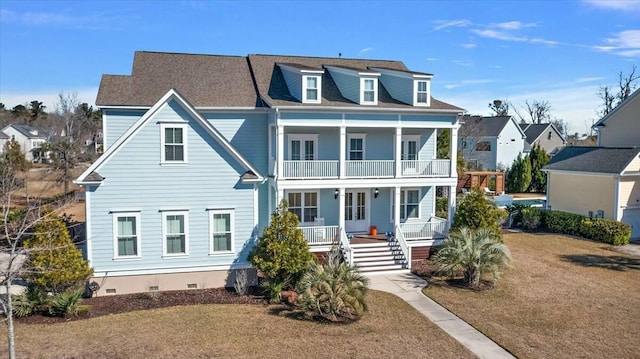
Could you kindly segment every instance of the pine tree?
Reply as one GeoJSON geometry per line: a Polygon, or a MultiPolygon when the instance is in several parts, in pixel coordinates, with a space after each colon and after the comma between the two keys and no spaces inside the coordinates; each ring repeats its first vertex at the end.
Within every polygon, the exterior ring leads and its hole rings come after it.
{"type": "Polygon", "coordinates": [[[506,183],[507,191],[513,193],[517,193],[524,192],[528,189],[532,179],[531,168],[531,164],[528,156],[523,157],[519,154],[509,169],[507,173],[506,179],[506,183]]]}
{"type": "Polygon", "coordinates": [[[24,242],[29,253],[26,265],[27,272],[26,278],[29,283],[37,286],[46,292],[51,292],[55,294],[63,293],[66,289],[76,288],[93,273],[87,262],[83,259],[80,251],[73,243],[64,222],[58,215],[51,213],[35,226],[35,234],[24,242]]]}
{"type": "Polygon", "coordinates": [[[531,166],[531,182],[528,189],[529,192],[546,192],[546,186],[547,174],[541,170],[550,160],[548,154],[537,144],[535,144],[532,149],[530,155],[529,153],[529,158],[531,166]]]}

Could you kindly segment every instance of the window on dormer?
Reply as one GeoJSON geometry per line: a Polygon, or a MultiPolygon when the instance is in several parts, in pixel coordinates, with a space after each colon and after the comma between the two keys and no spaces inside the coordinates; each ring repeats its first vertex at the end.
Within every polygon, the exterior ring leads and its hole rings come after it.
{"type": "Polygon", "coordinates": [[[364,79],[363,94],[363,102],[368,103],[372,103],[376,102],[376,97],[375,80],[373,79],[364,79]]]}
{"type": "Polygon", "coordinates": [[[318,97],[318,89],[317,84],[318,80],[317,77],[307,77],[306,99],[310,101],[317,101],[318,97]]]}
{"type": "Polygon", "coordinates": [[[416,102],[419,104],[427,104],[428,102],[427,81],[417,81],[417,85],[416,102]]]}

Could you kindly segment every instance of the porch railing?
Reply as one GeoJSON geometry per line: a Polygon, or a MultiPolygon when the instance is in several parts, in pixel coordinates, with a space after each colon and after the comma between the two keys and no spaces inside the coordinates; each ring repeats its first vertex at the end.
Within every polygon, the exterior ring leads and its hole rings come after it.
{"type": "Polygon", "coordinates": [[[447,177],[450,173],[450,160],[444,160],[401,160],[401,166],[402,176],[409,177],[447,177]]]}
{"type": "Polygon", "coordinates": [[[297,161],[288,160],[283,162],[283,177],[288,178],[317,178],[338,177],[338,161],[332,160],[297,161]]]}
{"type": "Polygon", "coordinates": [[[302,230],[304,237],[307,241],[309,245],[329,245],[335,242],[338,238],[339,226],[306,226],[304,227],[298,227],[302,230]]]}
{"type": "Polygon", "coordinates": [[[410,254],[411,256],[410,250],[407,243],[405,239],[402,230],[398,227],[400,226],[396,226],[395,234],[395,238],[401,249],[403,253],[406,262],[407,268],[407,269],[411,269],[411,259],[410,254]]]}
{"type": "Polygon", "coordinates": [[[345,176],[348,177],[370,178],[387,177],[394,177],[394,168],[395,160],[349,160],[345,162],[345,176]]]}
{"type": "Polygon", "coordinates": [[[409,241],[411,240],[426,239],[433,239],[444,238],[448,231],[449,222],[445,219],[437,217],[432,217],[426,222],[419,222],[403,223],[398,226],[404,238],[409,241]]]}

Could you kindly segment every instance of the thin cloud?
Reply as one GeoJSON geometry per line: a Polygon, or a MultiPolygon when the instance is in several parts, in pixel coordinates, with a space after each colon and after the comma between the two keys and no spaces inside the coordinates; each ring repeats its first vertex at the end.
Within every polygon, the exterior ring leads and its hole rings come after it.
{"type": "Polygon", "coordinates": [[[456,65],[467,67],[469,67],[473,66],[473,61],[471,60],[452,60],[452,63],[456,65]]]}
{"type": "Polygon", "coordinates": [[[363,55],[375,49],[372,47],[367,47],[362,49],[361,49],[358,54],[361,55],[363,55]]]}
{"type": "Polygon", "coordinates": [[[472,80],[463,80],[456,83],[450,83],[443,86],[447,89],[451,89],[468,86],[479,85],[483,84],[492,83],[496,81],[493,79],[474,79],[472,80]]]}
{"type": "Polygon", "coordinates": [[[579,78],[574,81],[577,83],[584,83],[589,82],[600,81],[605,79],[605,77],[582,77],[584,78],[579,78]]]}
{"type": "Polygon", "coordinates": [[[438,24],[432,29],[435,31],[441,30],[450,27],[466,27],[472,25],[472,22],[468,20],[435,20],[434,23],[438,24]]]}
{"type": "Polygon", "coordinates": [[[481,37],[496,39],[506,41],[511,41],[522,42],[527,41],[527,38],[525,37],[514,35],[507,32],[494,30],[490,29],[478,30],[480,29],[475,29],[471,31],[481,37]]]}
{"type": "Polygon", "coordinates": [[[478,47],[477,46],[477,44],[473,43],[464,43],[460,45],[462,47],[466,49],[470,49],[478,47]]]}
{"type": "Polygon", "coordinates": [[[94,30],[99,29],[108,29],[113,30],[115,24],[123,29],[126,22],[135,18],[130,16],[123,16],[104,13],[95,13],[76,15],[72,15],[65,13],[43,12],[18,12],[5,9],[0,9],[0,22],[6,24],[11,24],[27,26],[43,26],[64,27],[76,29],[94,30]]]}
{"type": "Polygon", "coordinates": [[[522,28],[533,27],[538,26],[534,23],[524,23],[517,21],[508,21],[510,22],[505,22],[492,24],[489,26],[494,27],[495,27],[506,30],[517,30],[522,28]]]}
{"type": "Polygon", "coordinates": [[[613,37],[604,40],[605,45],[598,45],[593,47],[595,50],[625,57],[640,57],[640,30],[627,30],[617,34],[613,37]]]}
{"type": "Polygon", "coordinates": [[[594,7],[615,10],[629,11],[636,12],[640,12],[640,2],[633,0],[583,0],[584,3],[594,6],[594,7]]]}
{"type": "Polygon", "coordinates": [[[427,58],[427,61],[436,61],[439,59],[437,58],[427,58]]]}

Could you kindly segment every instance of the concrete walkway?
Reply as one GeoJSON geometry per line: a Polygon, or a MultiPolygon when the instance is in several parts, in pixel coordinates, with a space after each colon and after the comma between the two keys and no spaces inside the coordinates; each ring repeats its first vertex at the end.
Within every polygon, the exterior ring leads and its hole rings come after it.
{"type": "Polygon", "coordinates": [[[401,298],[437,325],[447,333],[480,358],[492,359],[511,358],[515,357],[464,321],[423,294],[421,290],[427,285],[426,281],[410,273],[396,273],[392,274],[378,274],[366,275],[370,280],[370,289],[391,293],[401,298]]]}

